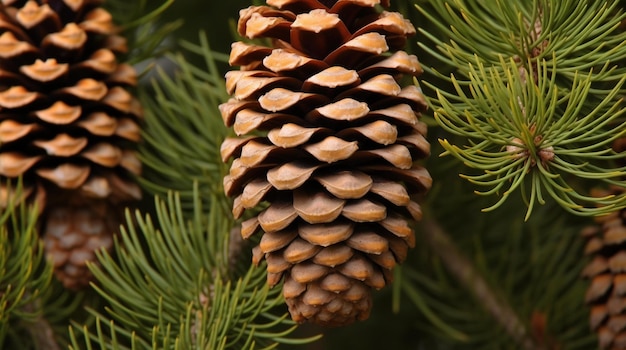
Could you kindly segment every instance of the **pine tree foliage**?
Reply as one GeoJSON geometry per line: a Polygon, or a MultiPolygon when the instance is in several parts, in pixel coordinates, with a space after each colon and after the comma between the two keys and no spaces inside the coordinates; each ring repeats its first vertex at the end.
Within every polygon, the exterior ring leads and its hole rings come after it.
{"type": "Polygon", "coordinates": [[[214,198],[208,216],[204,212],[196,189],[195,196],[195,212],[192,220],[186,220],[178,196],[171,194],[166,202],[156,198],[156,222],[149,216],[137,212],[134,218],[127,212],[127,224],[115,246],[116,258],[103,251],[99,257],[102,267],[92,266],[94,274],[99,282],[94,288],[110,305],[103,314],[92,310],[97,320],[93,329],[78,326],[72,333],[72,349],[81,349],[81,331],[85,345],[102,349],[271,349],[282,343],[304,343],[314,339],[297,339],[288,337],[295,327],[286,314],[277,317],[272,310],[283,302],[278,289],[271,290],[266,286],[263,271],[251,266],[242,274],[228,269],[228,237],[233,223],[220,208],[218,200],[214,198]]]}
{"type": "Polygon", "coordinates": [[[122,0],[107,0],[105,3],[106,8],[110,11],[115,21],[119,26],[119,30],[124,36],[128,42],[129,51],[125,56],[127,64],[135,64],[146,61],[150,61],[155,58],[163,55],[168,47],[163,41],[182,25],[182,19],[164,22],[162,16],[176,0],[159,0],[155,1],[145,0],[126,1],[122,0]]]}
{"type": "Polygon", "coordinates": [[[587,324],[588,312],[584,305],[586,283],[579,277],[586,260],[581,259],[584,242],[579,235],[580,226],[588,221],[583,218],[563,216],[554,202],[537,208],[535,214],[525,222],[518,212],[520,195],[513,195],[512,200],[502,204],[501,211],[478,214],[470,220],[457,212],[460,207],[466,212],[477,212],[489,202],[489,198],[477,196],[470,192],[471,184],[454,179],[462,167],[450,165],[448,160],[432,176],[441,180],[435,186],[426,207],[439,209],[425,213],[424,224],[418,227],[418,241],[422,243],[403,268],[396,273],[399,285],[397,305],[414,304],[416,327],[436,340],[424,336],[424,342],[431,349],[527,349],[531,348],[562,349],[592,349],[596,342],[587,324]],[[442,248],[434,249],[431,241],[441,238],[432,234],[434,230],[444,231],[451,241],[444,244],[454,245],[460,255],[465,257],[464,265],[451,267],[441,256],[442,248]],[[452,271],[470,272],[466,282],[452,271]],[[484,282],[491,295],[480,289],[480,281],[484,282]],[[455,199],[455,206],[445,206],[451,197],[455,199]]]}
{"type": "Polygon", "coordinates": [[[500,195],[499,201],[484,210],[496,209],[513,192],[519,189],[524,195],[528,218],[536,203],[544,204],[550,196],[568,211],[583,215],[605,214],[626,205],[626,198],[619,196],[597,198],[587,195],[588,186],[581,185],[588,179],[624,187],[624,168],[610,162],[624,156],[611,150],[611,143],[623,134],[621,96],[624,90],[624,68],[618,65],[625,55],[626,33],[617,28],[624,17],[617,9],[617,2],[593,2],[536,0],[531,2],[495,1],[494,6],[486,6],[478,1],[437,2],[432,5],[438,18],[421,9],[444,34],[443,38],[421,31],[437,45],[438,51],[421,46],[441,61],[454,66],[456,70],[449,78],[436,71],[432,72],[452,84],[453,89],[445,90],[426,84],[437,92],[430,99],[436,119],[443,129],[466,140],[459,145],[444,138],[440,140],[445,149],[444,155],[451,154],[470,167],[478,170],[462,176],[487,190],[476,192],[482,195],[500,195]]]}
{"type": "Polygon", "coordinates": [[[95,319],[88,313],[84,310],[87,306],[96,308],[102,306],[102,300],[90,290],[76,292],[67,290],[61,283],[53,279],[51,286],[45,290],[39,303],[41,307],[41,315],[40,324],[36,324],[29,328],[29,332],[37,334],[45,334],[49,337],[46,343],[29,346],[13,346],[22,349],[39,349],[54,348],[55,343],[62,349],[66,349],[70,339],[68,330],[71,322],[78,322],[82,324],[91,324],[95,319]],[[42,330],[41,325],[47,327],[42,330]]]}
{"type": "Polygon", "coordinates": [[[14,192],[0,195],[7,195],[8,206],[4,209],[0,209],[0,348],[6,344],[20,344],[19,336],[31,324],[36,323],[41,315],[37,306],[43,293],[49,288],[52,278],[52,267],[45,263],[42,244],[39,239],[36,225],[38,212],[36,208],[26,206],[23,202],[19,203],[18,199],[22,197],[21,184],[17,185],[14,192]]]}
{"type": "MultiPolygon", "coordinates": [[[[618,63],[626,57],[626,34],[619,28],[624,15],[618,1],[533,0],[524,2],[497,0],[489,3],[473,0],[451,0],[445,1],[429,1],[423,5],[418,4],[417,8],[428,20],[428,25],[420,29],[425,38],[419,44],[421,48],[441,61],[455,68],[459,75],[468,77],[470,67],[476,64],[477,60],[485,66],[498,67],[502,57],[514,59],[522,73],[532,78],[537,72],[530,74],[537,62],[555,60],[559,65],[547,67],[549,76],[556,76],[555,81],[560,87],[571,88],[573,80],[577,75],[590,73],[594,82],[603,83],[611,89],[625,71],[618,63]],[[427,42],[434,42],[436,49],[432,48],[427,42]]],[[[607,91],[595,88],[592,92],[601,96],[607,91]]]]}
{"type": "Polygon", "coordinates": [[[163,69],[157,69],[157,79],[150,90],[144,90],[140,98],[145,108],[145,127],[143,135],[145,142],[141,147],[140,157],[145,167],[145,173],[140,181],[148,191],[164,196],[171,190],[178,191],[185,211],[193,212],[193,192],[192,183],[197,182],[202,198],[210,198],[213,194],[222,193],[222,178],[227,169],[221,160],[219,153],[220,144],[228,131],[222,122],[217,106],[228,98],[224,84],[223,74],[217,68],[218,62],[227,62],[227,55],[211,52],[205,34],[200,34],[198,45],[186,41],[181,44],[186,51],[166,56],[178,67],[176,72],[172,77],[163,69]],[[190,59],[182,54],[198,57],[205,62],[197,67],[190,63],[190,59]]]}
{"type": "Polygon", "coordinates": [[[505,72],[507,79],[499,79],[492,68],[479,65],[470,68],[469,88],[472,93],[466,94],[460,82],[452,78],[456,93],[439,92],[437,97],[438,109],[434,116],[446,131],[467,137],[470,141],[467,146],[459,147],[445,140],[440,141],[448,154],[452,154],[470,166],[484,171],[484,173],[464,175],[471,182],[489,188],[481,195],[490,195],[500,192],[501,196],[498,202],[484,210],[490,210],[498,206],[513,192],[520,188],[529,206],[525,217],[529,217],[535,203],[544,204],[546,196],[552,197],[568,211],[583,214],[601,214],[625,205],[626,201],[623,196],[598,198],[590,196],[576,188],[575,183],[582,179],[593,179],[620,186],[626,185],[622,179],[625,175],[624,168],[611,166],[611,160],[625,156],[612,151],[611,144],[623,134],[614,130],[624,130],[625,123],[614,122],[621,117],[623,111],[617,98],[623,79],[588,113],[581,115],[581,111],[589,97],[591,83],[590,74],[586,77],[575,76],[572,88],[565,92],[560,91],[553,77],[548,76],[545,61],[537,66],[538,77],[535,82],[522,83],[516,64],[512,61],[500,63],[496,69],[505,72]],[[600,208],[582,205],[593,202],[605,205],[600,208]]]}

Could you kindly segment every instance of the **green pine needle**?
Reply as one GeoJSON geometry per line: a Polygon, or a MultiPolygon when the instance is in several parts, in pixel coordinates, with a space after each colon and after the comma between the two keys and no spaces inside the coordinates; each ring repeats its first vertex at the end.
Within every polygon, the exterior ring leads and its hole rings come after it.
{"type": "Polygon", "coordinates": [[[157,79],[153,84],[153,91],[144,91],[140,96],[145,109],[145,127],[143,135],[145,141],[141,146],[139,155],[144,165],[145,171],[140,181],[144,188],[155,195],[166,196],[169,190],[179,191],[183,210],[189,213],[193,212],[193,191],[191,184],[197,181],[202,197],[206,199],[217,193],[222,194],[222,179],[228,170],[220,156],[220,144],[228,132],[219,115],[218,105],[228,99],[222,75],[217,67],[217,62],[227,58],[210,50],[205,34],[200,34],[200,45],[189,43],[182,44],[187,51],[204,59],[206,63],[204,67],[197,67],[192,64],[181,54],[168,56],[178,67],[173,76],[158,68],[157,79]]]}
{"type": "Polygon", "coordinates": [[[233,222],[221,209],[218,198],[212,198],[209,210],[203,210],[197,187],[194,192],[194,204],[197,209],[189,221],[184,214],[179,195],[170,194],[167,201],[156,199],[156,222],[148,215],[127,213],[127,223],[115,245],[115,255],[101,251],[98,256],[101,266],[89,265],[97,280],[93,287],[109,304],[105,312],[89,311],[98,318],[94,328],[76,324],[71,331],[71,349],[88,347],[103,349],[270,349],[281,343],[304,344],[315,340],[319,337],[297,338],[289,336],[296,327],[285,312],[277,317],[275,308],[283,302],[279,288],[270,289],[266,283],[264,269],[251,266],[240,276],[228,266],[228,238],[233,222]]]}
{"type": "Polygon", "coordinates": [[[429,99],[435,110],[434,117],[445,131],[468,138],[468,145],[456,145],[447,139],[439,140],[445,150],[444,155],[453,155],[467,166],[482,171],[477,173],[463,174],[462,177],[477,185],[487,187],[487,191],[475,192],[482,195],[500,195],[499,201],[483,211],[489,211],[499,207],[512,192],[523,189],[527,204],[526,220],[537,202],[544,204],[544,194],[547,194],[568,211],[580,215],[600,215],[616,209],[626,207],[626,197],[596,198],[586,195],[580,184],[583,180],[592,179],[594,184],[602,183],[626,187],[626,168],[612,166],[612,160],[625,157],[611,150],[611,142],[624,135],[626,124],[619,121],[624,111],[617,96],[623,87],[624,77],[593,107],[583,108],[588,102],[593,74],[574,74],[571,89],[560,88],[555,82],[555,76],[550,74],[557,64],[556,58],[538,63],[535,68],[536,80],[525,80],[514,60],[501,60],[497,66],[487,66],[477,58],[467,69],[468,81],[459,81],[453,74],[450,79],[457,94],[437,92],[437,98],[429,99]]]}
{"type": "Polygon", "coordinates": [[[489,189],[477,194],[502,196],[488,210],[498,208],[513,191],[522,190],[527,205],[526,220],[537,203],[543,204],[547,194],[569,212],[580,215],[600,215],[626,206],[626,196],[600,199],[587,195],[590,187],[608,185],[625,186],[626,168],[615,166],[614,161],[625,156],[611,151],[611,143],[625,134],[622,102],[626,69],[621,63],[626,57],[626,32],[617,28],[625,18],[617,1],[535,0],[527,2],[496,0],[488,5],[478,0],[431,1],[429,7],[417,5],[418,10],[436,27],[428,31],[421,28],[421,33],[435,44],[433,49],[422,41],[420,47],[454,72],[449,77],[435,69],[424,69],[436,79],[423,85],[434,90],[437,96],[429,99],[437,122],[444,130],[466,140],[441,140],[446,155],[453,155],[469,167],[480,170],[462,176],[473,183],[489,189]]]}
{"type": "MultiPolygon", "coordinates": [[[[555,209],[555,202],[535,209],[535,214],[525,222],[515,213],[519,205],[515,200],[503,203],[499,212],[470,217],[459,214],[459,207],[466,212],[476,211],[485,203],[485,198],[477,198],[467,191],[468,182],[440,182],[433,188],[438,196],[429,196],[429,207],[437,210],[425,213],[424,221],[416,227],[417,238],[423,243],[432,230],[426,222],[434,220],[439,223],[460,253],[468,259],[478,278],[483,279],[502,305],[512,308],[527,337],[541,336],[536,340],[547,349],[562,349],[585,350],[594,348],[597,340],[588,325],[588,310],[583,303],[587,285],[579,276],[588,261],[582,258],[585,241],[580,239],[580,228],[591,221],[587,218],[564,216],[555,209]],[[536,316],[545,317],[546,328],[537,333],[533,320],[536,316]],[[448,205],[453,197],[457,205],[448,205]]],[[[441,252],[435,253],[430,243],[417,246],[416,251],[396,274],[400,278],[393,281],[400,284],[403,309],[414,308],[414,327],[435,336],[440,347],[455,349],[520,349],[524,348],[504,330],[506,325],[496,319],[488,308],[494,306],[482,298],[481,291],[461,284],[456,276],[448,270],[440,257],[441,252]]],[[[447,171],[438,174],[441,178],[453,176],[447,171]]]]}
{"type": "MultiPolygon", "coordinates": [[[[540,0],[524,1],[495,0],[488,3],[478,0],[449,0],[445,1],[429,1],[432,8],[416,5],[417,9],[444,35],[434,35],[423,29],[420,31],[431,40],[439,50],[433,50],[423,42],[419,45],[442,62],[454,66],[463,77],[469,74],[469,66],[475,63],[477,57],[484,66],[498,66],[501,57],[514,59],[520,68],[530,75],[536,61],[557,59],[558,67],[547,66],[549,76],[556,76],[560,86],[570,88],[576,74],[594,69],[594,82],[608,83],[611,87],[624,73],[624,67],[616,68],[618,62],[626,57],[626,32],[617,28],[626,15],[619,10],[619,1],[540,0]]],[[[603,94],[608,90],[605,86],[594,87],[594,93],[603,94]]]]}
{"type": "MultiPolygon", "coordinates": [[[[52,267],[46,262],[36,226],[39,211],[19,201],[23,197],[21,180],[17,185],[7,184],[7,188],[13,188],[6,198],[7,202],[5,208],[0,207],[0,347],[6,346],[7,336],[22,331],[35,321],[40,312],[38,305],[43,292],[47,290],[52,280],[52,267]]],[[[20,343],[8,342],[14,346],[20,343]]]]}
{"type": "Polygon", "coordinates": [[[158,0],[158,2],[146,0],[135,0],[131,1],[123,0],[107,0],[104,6],[111,14],[117,24],[119,24],[119,29],[127,40],[130,51],[123,60],[130,64],[135,64],[147,60],[151,60],[162,55],[165,50],[164,42],[166,38],[182,25],[182,20],[179,20],[166,23],[162,23],[160,16],[173,4],[175,0],[158,0]]]}

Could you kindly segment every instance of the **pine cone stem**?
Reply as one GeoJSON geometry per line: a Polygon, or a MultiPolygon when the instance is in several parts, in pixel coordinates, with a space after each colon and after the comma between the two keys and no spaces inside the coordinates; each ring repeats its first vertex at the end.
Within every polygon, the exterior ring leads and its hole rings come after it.
{"type": "Polygon", "coordinates": [[[529,334],[523,323],[518,317],[515,312],[506,301],[499,298],[491,286],[482,277],[473,264],[458,248],[448,234],[437,221],[430,217],[425,217],[421,223],[422,229],[418,230],[434,253],[440,258],[448,271],[466,288],[471,291],[475,298],[482,306],[502,327],[509,335],[522,349],[531,350],[543,349],[529,334]]]}

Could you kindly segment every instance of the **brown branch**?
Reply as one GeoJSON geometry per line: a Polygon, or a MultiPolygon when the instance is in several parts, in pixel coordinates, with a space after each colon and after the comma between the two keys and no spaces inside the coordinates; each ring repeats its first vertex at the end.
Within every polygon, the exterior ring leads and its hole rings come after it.
{"type": "Polygon", "coordinates": [[[425,218],[422,222],[423,228],[423,234],[427,242],[433,250],[440,258],[450,273],[454,275],[464,287],[471,291],[476,299],[520,346],[524,349],[529,350],[541,349],[542,347],[536,343],[532,337],[530,337],[526,329],[513,310],[507,303],[498,298],[487,283],[476,270],[470,260],[462,254],[442,227],[434,220],[425,218]]]}

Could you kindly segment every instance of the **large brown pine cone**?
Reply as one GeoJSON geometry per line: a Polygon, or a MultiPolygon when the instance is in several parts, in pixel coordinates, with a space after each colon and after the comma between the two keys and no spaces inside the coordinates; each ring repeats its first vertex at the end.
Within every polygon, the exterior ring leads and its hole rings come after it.
{"type": "MultiPolygon", "coordinates": [[[[598,333],[599,345],[601,349],[626,349],[626,208],[607,215],[595,218],[597,224],[588,227],[582,232],[587,241],[585,253],[593,258],[583,271],[583,276],[591,280],[586,295],[586,302],[591,306],[590,317],[591,328],[598,333]]],[[[598,190],[593,194],[598,197],[609,195],[617,195],[623,193],[625,189],[617,188],[611,191],[598,190]]]]}
{"type": "MultiPolygon", "coordinates": [[[[84,267],[85,248],[76,249],[76,256],[68,256],[68,250],[59,246],[73,246],[74,238],[58,236],[66,227],[53,227],[57,225],[71,225],[74,233],[84,235],[79,241],[89,242],[88,249],[98,249],[92,238],[94,227],[85,227],[84,214],[99,227],[110,227],[110,218],[116,218],[123,203],[137,200],[140,196],[140,189],[132,180],[132,174],[138,174],[141,167],[133,149],[140,136],[138,122],[142,112],[138,102],[126,89],[136,84],[136,75],[132,66],[118,63],[117,55],[126,51],[126,41],[117,34],[110,14],[100,6],[101,0],[2,0],[0,7],[0,201],[12,193],[6,182],[22,176],[27,200],[36,202],[44,220],[47,216],[57,218],[60,210],[66,218],[84,218],[79,223],[60,222],[56,219],[42,225],[46,242],[47,254],[56,266],[87,272],[71,275],[57,271],[57,275],[67,287],[79,287],[89,282],[88,272],[84,267]]],[[[0,206],[6,205],[6,199],[0,206]]]]}
{"type": "Polygon", "coordinates": [[[223,181],[226,194],[234,197],[233,215],[240,217],[246,209],[267,206],[259,214],[243,222],[241,232],[244,239],[262,230],[261,242],[254,250],[254,262],[267,261],[268,283],[273,286],[284,278],[283,292],[292,317],[297,322],[311,321],[322,325],[339,326],[367,318],[371,308],[371,288],[380,289],[390,282],[394,265],[404,260],[416,240],[410,222],[421,217],[421,209],[416,200],[431,187],[429,172],[415,162],[429,155],[431,147],[425,138],[426,126],[418,120],[426,105],[421,91],[416,85],[400,86],[402,76],[418,76],[423,71],[416,57],[399,50],[415,32],[414,27],[398,13],[379,11],[379,5],[389,6],[389,1],[371,0],[334,1],[300,0],[267,0],[268,6],[253,6],[241,11],[238,26],[239,34],[251,39],[270,38],[273,47],[241,42],[232,44],[230,64],[242,67],[226,74],[226,86],[233,98],[220,106],[224,122],[240,137],[226,139],[222,145],[223,161],[234,158],[230,171],[223,181]]]}

